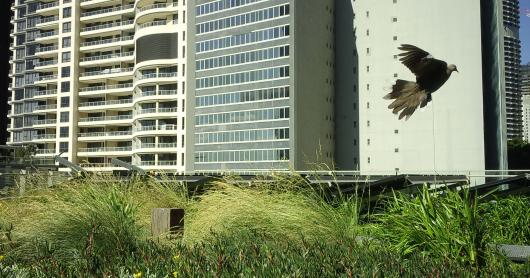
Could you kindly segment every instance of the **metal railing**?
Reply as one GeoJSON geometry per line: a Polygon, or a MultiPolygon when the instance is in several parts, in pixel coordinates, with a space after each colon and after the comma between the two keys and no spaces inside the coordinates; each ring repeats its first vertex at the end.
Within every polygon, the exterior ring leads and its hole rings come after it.
{"type": "Polygon", "coordinates": [[[132,147],[130,146],[126,147],[102,147],[84,148],[80,148],[79,147],[78,152],[123,152],[132,151],[132,147]]]}
{"type": "Polygon", "coordinates": [[[50,22],[57,21],[59,20],[59,16],[52,16],[50,17],[41,17],[37,22],[37,24],[49,23],[50,22]]]}
{"type": "Polygon", "coordinates": [[[150,114],[157,113],[171,113],[178,112],[178,108],[176,107],[172,107],[170,108],[153,108],[141,109],[136,111],[136,115],[150,114]]]}
{"type": "Polygon", "coordinates": [[[38,140],[52,139],[56,139],[56,134],[38,134],[40,135],[35,135],[33,139],[38,140]]]}
{"type": "Polygon", "coordinates": [[[87,102],[81,103],[80,102],[79,107],[85,107],[100,106],[113,105],[126,104],[130,104],[133,102],[132,99],[124,99],[120,100],[111,100],[105,101],[87,102]]]}
{"type": "Polygon", "coordinates": [[[138,80],[150,79],[157,78],[163,78],[176,77],[178,76],[178,72],[169,72],[167,73],[158,73],[142,74],[137,77],[138,80]]]}
{"type": "Polygon", "coordinates": [[[57,94],[57,90],[55,89],[51,90],[37,91],[36,91],[33,96],[33,97],[37,96],[41,96],[57,94]]]}
{"type": "Polygon", "coordinates": [[[162,148],[160,149],[167,148],[177,148],[178,146],[177,142],[173,142],[175,143],[142,143],[137,145],[137,149],[143,149],[158,148],[162,148]]]}
{"type": "Polygon", "coordinates": [[[57,31],[49,31],[47,32],[39,33],[37,37],[35,38],[42,38],[54,36],[59,34],[58,33],[57,31]]]}
{"type": "Polygon", "coordinates": [[[153,9],[162,8],[164,8],[177,7],[178,3],[156,3],[158,4],[154,4],[143,7],[137,9],[137,13],[153,9]]]}
{"type": "Polygon", "coordinates": [[[39,76],[39,79],[37,80],[41,81],[45,81],[50,80],[57,79],[57,75],[46,75],[44,76],[39,76]]]}
{"type": "Polygon", "coordinates": [[[55,7],[57,7],[59,5],[59,1],[55,1],[57,2],[46,3],[42,3],[38,5],[37,11],[50,8],[55,7]]]}
{"type": "Polygon", "coordinates": [[[141,97],[145,97],[161,95],[177,95],[179,91],[175,90],[158,90],[156,91],[147,91],[136,93],[134,96],[137,98],[141,97]]]}
{"type": "Polygon", "coordinates": [[[133,84],[134,83],[128,83],[124,84],[110,85],[100,86],[88,87],[80,88],[80,92],[88,92],[95,91],[108,90],[117,89],[128,88],[132,88],[133,84]]]}
{"type": "Polygon", "coordinates": [[[40,105],[35,107],[34,110],[35,111],[48,110],[52,109],[56,109],[57,107],[57,105],[55,104],[51,104],[49,105],[40,105]]]}
{"type": "Polygon", "coordinates": [[[82,133],[78,133],[78,136],[81,137],[108,137],[121,136],[125,136],[132,135],[132,131],[113,131],[111,132],[100,132],[82,133]]]}
{"type": "Polygon", "coordinates": [[[96,45],[107,44],[124,41],[132,41],[134,38],[134,36],[124,36],[126,37],[122,37],[111,39],[98,40],[98,41],[85,42],[81,43],[80,47],[92,46],[96,45]]]}
{"type": "Polygon", "coordinates": [[[55,149],[38,149],[36,152],[36,154],[54,154],[56,152],[55,149]]]}
{"type": "Polygon", "coordinates": [[[94,26],[81,28],[81,32],[85,32],[98,30],[110,28],[123,26],[130,25],[134,23],[134,20],[125,20],[127,21],[122,21],[110,23],[107,23],[94,26]]]}
{"type": "Polygon", "coordinates": [[[33,125],[41,125],[52,124],[56,124],[57,120],[55,119],[46,119],[44,120],[35,120],[33,121],[33,125]]]}
{"type": "Polygon", "coordinates": [[[59,62],[56,60],[49,60],[45,61],[39,62],[35,64],[35,67],[41,67],[55,65],[59,62]]]}
{"type": "Polygon", "coordinates": [[[110,59],[114,58],[129,57],[133,57],[134,53],[134,51],[130,51],[130,52],[119,53],[104,55],[88,57],[84,57],[80,59],[80,62],[84,62],[95,61],[110,59]]]}
{"type": "Polygon", "coordinates": [[[178,129],[178,126],[176,125],[169,124],[167,125],[161,125],[143,126],[134,128],[135,133],[136,132],[151,131],[173,131],[178,129]]]}
{"type": "Polygon", "coordinates": [[[94,11],[86,12],[82,13],[81,16],[81,17],[85,17],[109,13],[125,10],[134,8],[134,4],[128,4],[130,5],[119,6],[110,8],[106,8],[94,11]]]}
{"type": "Polygon", "coordinates": [[[40,53],[44,52],[53,51],[58,49],[58,46],[57,45],[53,45],[53,46],[44,47],[40,47],[36,49],[35,53],[40,53]]]}
{"type": "Polygon", "coordinates": [[[80,74],[80,77],[87,77],[91,76],[104,75],[120,73],[124,73],[131,72],[133,71],[133,67],[128,67],[130,68],[117,68],[107,69],[100,71],[88,72],[84,72],[80,74]]]}
{"type": "Polygon", "coordinates": [[[119,116],[109,116],[93,117],[81,118],[80,117],[79,122],[87,122],[106,121],[113,121],[124,120],[128,120],[132,119],[132,115],[121,115],[119,116]]]}

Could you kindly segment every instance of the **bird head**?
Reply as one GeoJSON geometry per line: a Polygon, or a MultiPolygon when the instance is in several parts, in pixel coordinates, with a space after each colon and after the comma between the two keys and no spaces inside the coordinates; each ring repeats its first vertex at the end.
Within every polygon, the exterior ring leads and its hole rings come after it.
{"type": "Polygon", "coordinates": [[[455,72],[453,71],[459,72],[456,65],[452,64],[451,64],[447,66],[448,70],[449,73],[455,72]]]}

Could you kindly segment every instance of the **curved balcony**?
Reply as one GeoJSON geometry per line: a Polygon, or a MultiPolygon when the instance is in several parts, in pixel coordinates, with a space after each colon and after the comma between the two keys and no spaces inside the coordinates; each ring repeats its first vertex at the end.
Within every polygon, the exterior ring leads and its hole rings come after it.
{"type": "Polygon", "coordinates": [[[178,148],[178,144],[175,142],[173,143],[145,143],[137,144],[134,149],[134,153],[160,153],[177,152],[178,148]]]}
{"type": "Polygon", "coordinates": [[[52,84],[57,83],[57,75],[55,74],[51,75],[49,75],[39,76],[38,80],[36,80],[34,84],[37,85],[41,85],[52,84]]]}
{"type": "Polygon", "coordinates": [[[151,83],[164,84],[164,83],[168,84],[173,83],[175,82],[177,77],[178,77],[178,73],[176,72],[170,72],[166,73],[158,73],[142,74],[138,74],[135,78],[134,83],[135,87],[142,85],[151,83]]]}
{"type": "Polygon", "coordinates": [[[36,42],[46,43],[58,40],[58,31],[56,30],[52,30],[54,31],[49,31],[40,33],[36,36],[35,41],[36,42]]]}
{"type": "Polygon", "coordinates": [[[55,119],[46,119],[44,120],[37,120],[33,121],[33,127],[39,127],[54,126],[57,122],[57,120],[55,119]]]}
{"type": "Polygon", "coordinates": [[[132,151],[132,147],[128,146],[130,147],[106,147],[84,148],[79,148],[78,151],[78,156],[96,156],[117,155],[130,155],[132,151]]]}
{"type": "Polygon", "coordinates": [[[142,136],[151,135],[149,136],[164,135],[177,135],[178,126],[176,125],[168,124],[166,125],[160,125],[144,126],[133,128],[134,134],[135,137],[142,136]]]}
{"type": "Polygon", "coordinates": [[[37,71],[44,71],[49,70],[52,68],[56,68],[58,61],[59,60],[46,60],[48,61],[44,61],[36,63],[35,66],[34,70],[37,71]]]}
{"type": "Polygon", "coordinates": [[[174,108],[152,108],[136,110],[134,114],[134,119],[147,118],[157,118],[176,117],[175,113],[178,113],[178,108],[176,107],[172,107],[174,108]]]}
{"type": "Polygon", "coordinates": [[[159,16],[161,12],[162,13],[166,13],[170,14],[175,12],[176,11],[178,7],[178,3],[155,3],[145,6],[136,8],[136,21],[138,22],[142,17],[156,13],[157,14],[153,16],[159,16]]]}
{"type": "Polygon", "coordinates": [[[54,45],[52,46],[44,47],[40,47],[36,49],[35,54],[38,57],[46,57],[57,56],[58,45],[54,45]]]}
{"type": "Polygon", "coordinates": [[[54,14],[57,14],[59,11],[59,1],[54,1],[56,2],[44,3],[39,4],[35,12],[37,14],[46,16],[54,14]]]}
{"type": "Polygon", "coordinates": [[[56,97],[57,93],[57,90],[55,89],[51,90],[48,90],[36,91],[33,96],[33,99],[43,99],[52,98],[56,97]]]}
{"type": "Polygon", "coordinates": [[[45,113],[50,111],[51,110],[55,110],[57,109],[57,105],[55,104],[52,104],[48,105],[41,105],[34,107],[34,112],[43,112],[45,113]]]}
{"type": "Polygon", "coordinates": [[[160,100],[175,100],[175,96],[178,95],[178,90],[156,90],[152,91],[145,91],[136,93],[133,95],[134,103],[138,103],[147,101],[160,100]]]}
{"type": "Polygon", "coordinates": [[[42,142],[54,142],[56,139],[56,134],[41,134],[34,136],[33,140],[35,141],[42,142]]]}
{"type": "Polygon", "coordinates": [[[53,26],[58,25],[59,17],[58,15],[52,15],[54,16],[42,17],[37,21],[36,26],[38,28],[48,28],[51,26],[53,26]]]}
{"type": "Polygon", "coordinates": [[[37,150],[36,151],[36,156],[51,156],[55,155],[56,151],[55,149],[39,149],[37,150]]]}

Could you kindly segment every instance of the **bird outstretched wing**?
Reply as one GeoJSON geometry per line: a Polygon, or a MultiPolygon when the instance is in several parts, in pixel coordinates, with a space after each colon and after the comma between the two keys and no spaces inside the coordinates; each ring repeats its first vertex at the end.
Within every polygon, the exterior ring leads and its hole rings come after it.
{"type": "Polygon", "coordinates": [[[404,51],[403,53],[399,54],[401,62],[408,68],[418,77],[426,76],[432,74],[433,71],[438,71],[441,69],[445,69],[447,66],[446,62],[436,59],[429,53],[413,45],[407,44],[403,44],[397,49],[404,51]]]}

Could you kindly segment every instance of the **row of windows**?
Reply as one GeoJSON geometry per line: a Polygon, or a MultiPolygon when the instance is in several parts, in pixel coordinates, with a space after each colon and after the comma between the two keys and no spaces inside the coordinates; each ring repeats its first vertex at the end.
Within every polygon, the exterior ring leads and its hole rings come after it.
{"type": "Polygon", "coordinates": [[[202,133],[196,135],[196,144],[210,144],[221,143],[234,142],[257,141],[280,140],[289,139],[289,128],[282,128],[278,129],[270,129],[248,130],[232,131],[213,133],[202,133]]]}
{"type": "Polygon", "coordinates": [[[258,2],[261,2],[265,0],[217,0],[219,1],[215,1],[197,6],[196,9],[196,15],[199,16],[207,14],[212,13],[226,9],[242,6],[258,2]]]}
{"type": "Polygon", "coordinates": [[[276,47],[240,53],[218,57],[201,60],[196,61],[196,70],[204,70],[247,63],[278,58],[285,57],[289,56],[289,46],[279,46],[281,47],[276,47]]]}
{"type": "Polygon", "coordinates": [[[200,78],[196,80],[196,88],[200,89],[238,84],[272,79],[288,77],[289,75],[289,66],[281,66],[283,67],[270,68],[259,70],[244,72],[235,73],[210,77],[200,78]]]}
{"type": "Polygon", "coordinates": [[[196,29],[196,34],[201,34],[209,32],[212,32],[236,26],[248,24],[271,19],[283,16],[289,15],[289,6],[287,3],[286,5],[278,6],[264,9],[247,13],[224,18],[203,23],[197,24],[196,29]]]}
{"type": "Polygon", "coordinates": [[[254,150],[232,151],[210,152],[197,152],[195,159],[195,163],[228,162],[253,162],[278,161],[282,161],[289,160],[289,149],[272,149],[270,150],[254,150]]]}
{"type": "Polygon", "coordinates": [[[281,108],[274,108],[254,110],[242,111],[238,111],[215,114],[211,114],[201,115],[196,116],[196,126],[206,125],[223,124],[257,121],[285,119],[289,118],[289,107],[283,107],[281,108]]]}
{"type": "Polygon", "coordinates": [[[202,96],[196,98],[196,107],[201,107],[217,105],[223,105],[239,103],[267,100],[283,98],[289,98],[289,87],[287,86],[283,87],[270,88],[247,91],[236,92],[221,94],[214,95],[202,96]]]}
{"type": "Polygon", "coordinates": [[[266,41],[289,36],[290,32],[290,29],[288,25],[284,25],[286,26],[282,26],[265,29],[254,31],[247,33],[230,36],[199,42],[196,45],[196,52],[198,53],[242,45],[259,42],[266,41]]]}

